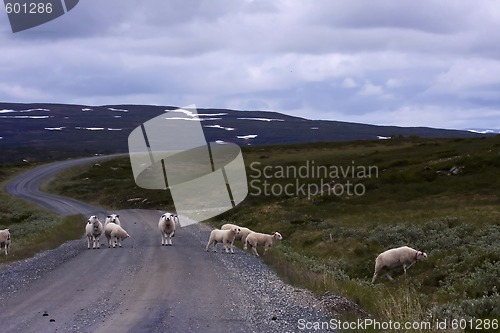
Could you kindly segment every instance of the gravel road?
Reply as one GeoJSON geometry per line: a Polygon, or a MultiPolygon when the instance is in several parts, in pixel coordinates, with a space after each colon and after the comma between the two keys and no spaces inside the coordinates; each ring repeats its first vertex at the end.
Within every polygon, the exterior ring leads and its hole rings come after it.
{"type": "MultiPolygon", "coordinates": [[[[32,258],[5,266],[0,271],[0,324],[3,332],[225,332],[280,332],[308,332],[299,323],[328,322],[332,317],[317,298],[307,291],[288,286],[258,258],[237,249],[235,254],[226,254],[221,249],[216,253],[206,252],[205,247],[211,227],[198,223],[177,230],[172,247],[162,247],[157,225],[159,217],[164,212],[149,210],[126,210],[110,212],[75,200],[46,194],[38,190],[41,182],[67,167],[81,163],[93,162],[100,157],[44,165],[14,179],[7,187],[10,192],[60,214],[96,214],[103,220],[106,213],[119,213],[124,227],[132,237],[123,241],[123,248],[108,249],[103,236],[100,249],[88,250],[85,238],[69,242],[54,250],[44,252],[32,258]]],[[[312,332],[333,332],[328,329],[317,329],[312,332]]],[[[10,251],[15,251],[15,235],[11,235],[14,243],[10,251]]]]}

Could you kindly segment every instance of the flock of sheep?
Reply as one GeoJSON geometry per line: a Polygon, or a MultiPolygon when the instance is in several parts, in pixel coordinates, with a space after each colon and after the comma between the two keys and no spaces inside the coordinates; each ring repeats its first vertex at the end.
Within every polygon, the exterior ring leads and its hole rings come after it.
{"type": "Polygon", "coordinates": [[[245,250],[247,250],[249,246],[255,256],[259,256],[257,249],[258,246],[264,246],[264,255],[270,247],[277,241],[282,240],[282,236],[279,232],[275,232],[269,235],[253,231],[245,227],[241,227],[233,224],[224,224],[221,228],[212,230],[205,250],[208,251],[210,246],[213,245],[213,251],[216,252],[216,243],[222,243],[227,254],[228,252],[234,253],[234,240],[241,240],[245,250]]]}
{"type": "MultiPolygon", "coordinates": [[[[226,253],[234,253],[234,244],[235,240],[241,240],[245,251],[250,248],[255,256],[260,256],[256,248],[261,245],[264,249],[264,254],[278,241],[282,240],[282,235],[278,232],[267,234],[255,232],[245,227],[241,227],[234,224],[224,224],[221,228],[212,230],[206,247],[207,252],[211,246],[216,253],[216,243],[222,243],[226,253]]],[[[100,238],[103,232],[107,239],[108,247],[122,247],[121,242],[126,238],[131,237],[123,227],[117,214],[112,214],[107,216],[103,225],[97,216],[93,215],[89,217],[85,230],[88,243],[88,249],[100,249],[100,238]]],[[[405,246],[402,247],[390,249],[378,255],[375,262],[375,269],[372,280],[372,284],[383,270],[389,280],[391,280],[390,271],[403,266],[405,275],[407,270],[419,260],[426,260],[428,256],[425,252],[419,251],[409,247],[405,246]]],[[[172,239],[175,235],[176,225],[179,223],[177,215],[166,213],[161,215],[158,225],[159,230],[161,234],[161,246],[172,246],[172,239]]],[[[7,256],[11,240],[11,235],[9,229],[4,229],[0,231],[0,249],[4,247],[7,256]]]]}
{"type": "MultiPolygon", "coordinates": [[[[259,256],[257,249],[258,246],[264,246],[264,255],[274,243],[282,239],[281,233],[275,232],[270,235],[252,231],[250,229],[232,224],[225,224],[219,229],[212,229],[206,249],[208,252],[210,245],[216,253],[216,243],[222,243],[226,252],[234,253],[234,240],[241,240],[246,250],[249,246],[255,256],[259,256]]],[[[131,236],[127,232],[122,226],[118,214],[112,214],[107,216],[103,225],[97,216],[93,215],[89,217],[85,230],[87,238],[87,245],[88,249],[100,249],[100,238],[103,233],[106,237],[108,242],[108,247],[121,247],[121,241],[131,236]]],[[[172,239],[175,235],[176,226],[179,224],[178,216],[170,213],[166,213],[161,215],[158,223],[158,227],[161,235],[161,246],[172,246],[172,239]]]]}
{"type": "Polygon", "coordinates": [[[88,248],[99,249],[100,247],[100,237],[103,232],[107,239],[109,248],[111,247],[115,248],[117,244],[121,248],[121,241],[131,236],[122,228],[120,220],[119,215],[115,214],[107,215],[104,225],[101,222],[97,216],[93,215],[88,219],[85,230],[87,238],[88,244],[88,248]]]}

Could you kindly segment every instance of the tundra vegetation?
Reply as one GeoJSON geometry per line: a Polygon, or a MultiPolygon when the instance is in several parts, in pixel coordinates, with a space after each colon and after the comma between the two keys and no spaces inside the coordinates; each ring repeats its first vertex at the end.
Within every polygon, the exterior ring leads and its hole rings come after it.
{"type": "MultiPolygon", "coordinates": [[[[265,233],[279,230],[284,239],[262,258],[290,283],[313,290],[321,296],[331,292],[349,298],[379,320],[406,321],[431,321],[447,319],[500,319],[500,293],[498,289],[500,270],[500,135],[476,139],[445,139],[395,138],[388,140],[249,147],[243,148],[249,182],[254,181],[249,196],[237,207],[209,221],[215,227],[232,223],[265,233]],[[429,259],[416,263],[404,276],[402,268],[392,273],[392,283],[382,276],[373,285],[371,281],[376,256],[387,249],[406,245],[427,252],[429,259]],[[270,170],[305,166],[307,161],[314,161],[314,166],[324,166],[329,170],[339,170],[343,167],[377,167],[376,176],[349,174],[331,179],[311,173],[305,177],[281,173],[280,177],[268,178],[262,168],[271,166],[270,170]],[[336,194],[326,191],[335,184],[344,185],[348,182],[365,190],[362,195],[336,194]],[[324,193],[289,193],[303,184],[315,188],[309,184],[320,184],[324,193]],[[277,191],[271,195],[264,195],[264,187],[270,184],[277,191]],[[276,193],[289,184],[288,192],[276,193]]],[[[152,208],[173,211],[174,207],[167,191],[142,190],[135,185],[128,159],[122,158],[70,171],[49,186],[49,190],[118,209],[129,208],[152,208]]]]}

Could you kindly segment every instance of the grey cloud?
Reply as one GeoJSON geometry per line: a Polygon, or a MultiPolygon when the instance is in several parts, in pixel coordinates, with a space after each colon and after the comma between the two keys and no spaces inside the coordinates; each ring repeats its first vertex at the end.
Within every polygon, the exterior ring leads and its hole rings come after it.
{"type": "Polygon", "coordinates": [[[0,100],[25,102],[40,101],[98,104],[138,103],[222,107],[260,108],[319,117],[373,121],[378,118],[396,122],[423,120],[412,116],[419,110],[428,114],[427,123],[435,127],[446,118],[435,115],[461,109],[463,122],[472,120],[463,115],[468,111],[487,110],[479,119],[491,119],[491,114],[498,110],[498,87],[500,83],[500,46],[495,39],[500,27],[500,8],[487,1],[464,2],[450,1],[387,1],[216,0],[210,1],[188,0],[85,0],[66,15],[43,26],[18,34],[11,33],[5,16],[0,15],[0,39],[3,61],[0,65],[0,100]]]}

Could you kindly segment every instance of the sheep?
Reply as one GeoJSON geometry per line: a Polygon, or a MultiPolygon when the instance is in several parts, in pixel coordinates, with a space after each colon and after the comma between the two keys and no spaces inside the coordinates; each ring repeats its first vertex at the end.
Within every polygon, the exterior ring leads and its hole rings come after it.
{"type": "Polygon", "coordinates": [[[171,238],[175,236],[176,225],[176,221],[175,221],[177,216],[167,213],[166,213],[162,215],[161,216],[159,220],[158,227],[160,231],[162,240],[162,246],[172,246],[172,240],[171,238]]]}
{"type": "Polygon", "coordinates": [[[88,243],[88,249],[90,249],[92,243],[92,248],[95,249],[99,249],[100,248],[100,244],[99,240],[101,235],[103,231],[103,226],[98,217],[94,215],[93,215],[89,217],[88,222],[86,226],[86,232],[88,243]]]}
{"type": "Polygon", "coordinates": [[[253,232],[253,231],[245,227],[241,227],[233,224],[224,224],[223,226],[222,224],[221,230],[228,230],[234,227],[239,228],[240,230],[239,234],[236,235],[235,239],[237,240],[241,240],[244,246],[244,250],[247,250],[247,246],[246,239],[249,234],[253,232]]]}
{"type": "Polygon", "coordinates": [[[11,238],[9,229],[8,228],[6,229],[0,230],[0,250],[3,246],[4,247],[5,255],[8,255],[8,250],[10,243],[11,238]]]}
{"type": "Polygon", "coordinates": [[[264,246],[264,255],[271,246],[276,242],[283,239],[281,234],[279,232],[275,232],[270,235],[256,232],[252,232],[247,236],[246,240],[247,246],[251,248],[254,255],[259,257],[257,250],[257,246],[260,245],[264,246]]]}
{"type": "Polygon", "coordinates": [[[233,246],[236,235],[238,235],[241,230],[237,227],[233,227],[228,230],[222,230],[216,229],[211,231],[208,243],[207,242],[206,251],[209,251],[209,246],[213,244],[213,252],[216,252],[216,244],[219,242],[223,243],[226,253],[229,253],[228,246],[228,242],[230,245],[230,250],[234,255],[234,246],[233,246]]]}
{"type": "Polygon", "coordinates": [[[390,249],[378,255],[375,262],[375,269],[374,274],[372,279],[372,283],[374,283],[379,273],[384,269],[388,270],[386,273],[387,278],[392,281],[393,280],[389,273],[389,271],[402,266],[405,274],[408,268],[415,264],[419,260],[426,260],[428,255],[424,252],[416,250],[407,246],[402,246],[402,247],[390,249]]]}
{"type": "Polygon", "coordinates": [[[121,241],[129,237],[131,237],[121,226],[115,223],[110,220],[106,219],[106,222],[104,228],[104,232],[106,237],[108,241],[108,248],[114,247],[112,248],[115,248],[117,244],[119,247],[123,247],[121,245],[121,241]]]}
{"type": "Polygon", "coordinates": [[[119,218],[119,215],[115,214],[112,214],[107,216],[105,221],[105,225],[110,222],[114,223],[121,226],[121,222],[119,218]]]}

